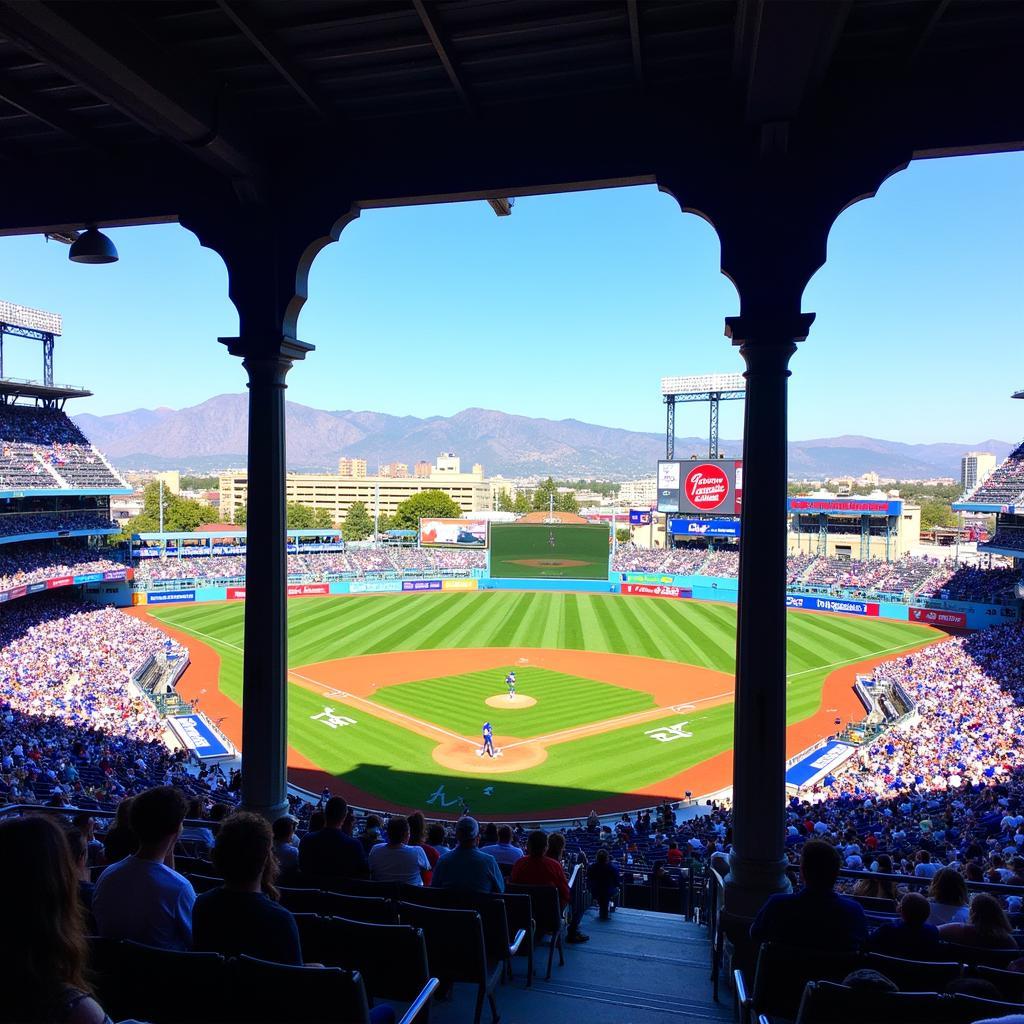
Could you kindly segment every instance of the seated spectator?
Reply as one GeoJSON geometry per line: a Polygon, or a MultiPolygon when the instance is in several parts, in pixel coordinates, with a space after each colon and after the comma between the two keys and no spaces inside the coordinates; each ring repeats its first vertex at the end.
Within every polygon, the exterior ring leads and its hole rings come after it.
{"type": "Polygon", "coordinates": [[[588,867],[588,879],[590,891],[599,904],[599,920],[608,920],[610,905],[618,893],[620,882],[619,874],[616,868],[610,863],[607,850],[602,849],[597,851],[594,863],[588,867]]]}
{"type": "Polygon", "coordinates": [[[497,842],[492,845],[481,847],[481,851],[493,857],[499,865],[510,866],[514,865],[523,855],[523,850],[512,842],[513,834],[511,827],[507,825],[501,825],[497,830],[497,842]]]}
{"type": "Polygon", "coordinates": [[[945,867],[935,874],[929,887],[928,896],[930,911],[928,922],[936,927],[950,923],[965,923],[968,919],[968,890],[963,876],[953,868],[945,867]]]}
{"type": "Polygon", "coordinates": [[[0,918],[8,924],[0,930],[0,982],[3,992],[3,1020],[55,1024],[109,1024],[109,1019],[91,996],[85,977],[87,949],[78,902],[78,883],[65,835],[56,823],[41,816],[27,816],[0,822],[0,875],[6,883],[0,886],[0,918]]]}
{"type": "Polygon", "coordinates": [[[937,928],[927,922],[931,908],[927,899],[920,893],[908,893],[902,898],[899,908],[901,921],[894,924],[883,924],[870,935],[867,948],[871,951],[894,957],[916,960],[935,960],[939,944],[939,933],[937,928]]]}
{"type": "Polygon", "coordinates": [[[279,963],[302,965],[303,961],[297,926],[291,913],[276,902],[277,892],[273,885],[277,867],[273,852],[273,836],[269,824],[260,815],[238,811],[221,825],[213,852],[214,863],[224,878],[224,884],[196,897],[193,915],[193,945],[196,950],[218,952],[228,956],[246,955],[279,963]]]}
{"type": "Polygon", "coordinates": [[[92,903],[95,887],[91,880],[91,872],[87,862],[88,858],[88,846],[84,835],[80,829],[73,827],[66,832],[66,837],[76,876],[78,880],[78,890],[79,902],[88,922],[91,923],[91,917],[92,903]]]}
{"type": "Polygon", "coordinates": [[[560,863],[563,861],[565,849],[565,836],[559,832],[553,832],[548,835],[547,841],[546,856],[560,863]]]}
{"type": "Polygon", "coordinates": [[[381,819],[376,815],[370,814],[365,819],[363,832],[358,838],[366,855],[377,845],[383,841],[381,829],[381,819]]]}
{"type": "Polygon", "coordinates": [[[139,842],[138,851],[105,869],[96,886],[93,903],[93,910],[100,933],[105,938],[126,939],[165,949],[186,950],[191,948],[192,909],[196,896],[191,884],[168,865],[173,862],[173,849],[179,837],[187,805],[184,797],[176,788],[166,786],[148,790],[137,797],[131,807],[130,824],[139,842]]]}
{"type": "Polygon", "coordinates": [[[427,828],[424,816],[421,811],[415,811],[407,817],[410,832],[407,845],[422,848],[430,865],[430,869],[422,873],[422,882],[423,886],[430,886],[432,879],[432,870],[440,856],[439,851],[427,842],[425,836],[427,828]]]}
{"type": "Polygon", "coordinates": [[[368,858],[371,878],[376,881],[401,883],[418,886],[423,886],[423,873],[430,873],[430,863],[422,846],[407,845],[410,833],[409,823],[405,817],[395,816],[389,819],[387,827],[387,842],[376,845],[371,850],[368,858]]]}
{"type": "Polygon", "coordinates": [[[107,831],[103,838],[104,852],[104,860],[107,865],[115,863],[136,852],[138,848],[138,840],[130,824],[131,809],[134,802],[134,797],[125,797],[117,806],[114,823],[107,831]]]}
{"type": "MultiPolygon", "coordinates": [[[[930,853],[926,850],[919,850],[915,858],[916,862],[914,872],[915,877],[932,879],[938,872],[940,865],[932,863],[930,853]]],[[[928,819],[923,819],[921,823],[922,831],[925,831],[925,823],[928,819]]]]}
{"type": "Polygon", "coordinates": [[[680,850],[677,842],[671,841],[668,846],[668,849],[665,858],[667,865],[671,867],[677,867],[681,865],[683,858],[682,852],[680,850]]]}
{"type": "Polygon", "coordinates": [[[803,888],[794,893],[772,895],[764,904],[751,927],[751,937],[757,942],[773,941],[796,947],[808,946],[825,951],[845,952],[858,950],[868,937],[864,910],[853,900],[837,894],[834,889],[840,867],[839,852],[825,841],[811,840],[804,845],[800,861],[800,872],[803,888]]]}
{"type": "Polygon", "coordinates": [[[468,815],[458,819],[455,830],[458,846],[441,856],[433,870],[432,887],[453,889],[466,892],[504,892],[504,880],[495,858],[477,848],[479,826],[476,820],[468,815]]]}
{"type": "Polygon", "coordinates": [[[276,820],[272,825],[274,854],[282,875],[297,872],[299,867],[299,854],[298,847],[295,837],[295,818],[290,815],[284,815],[276,820]]]}
{"type": "Polygon", "coordinates": [[[104,853],[104,846],[95,836],[95,819],[88,812],[79,812],[72,820],[72,825],[81,832],[87,848],[87,865],[91,867],[101,863],[104,853]]]}
{"type": "MultiPolygon", "coordinates": [[[[530,833],[527,842],[527,853],[513,867],[510,880],[515,884],[534,885],[549,885],[557,888],[563,909],[572,904],[572,895],[562,865],[546,855],[548,840],[547,834],[539,829],[530,833]]],[[[568,941],[576,943],[589,941],[589,936],[579,931],[578,922],[574,922],[575,927],[570,930],[568,941]]]]}
{"type": "MultiPolygon", "coordinates": [[[[855,884],[853,890],[854,895],[883,899],[898,900],[899,895],[895,881],[878,878],[860,878],[855,884]]],[[[877,873],[882,874],[894,874],[891,857],[885,854],[877,856],[877,873]]]]}
{"type": "Polygon", "coordinates": [[[970,906],[967,923],[950,923],[942,925],[939,929],[940,936],[944,941],[983,948],[1010,949],[1016,946],[1009,920],[999,903],[994,897],[986,893],[980,893],[974,896],[970,906]]]}
{"type": "MultiPolygon", "coordinates": [[[[216,840],[211,830],[204,826],[186,824],[182,829],[181,840],[188,843],[195,851],[194,855],[204,859],[208,857],[213,849],[216,840]]],[[[186,817],[195,820],[200,820],[204,817],[203,810],[203,803],[200,798],[194,797],[189,801],[186,817]]]]}
{"type": "Polygon", "coordinates": [[[313,880],[320,878],[362,878],[368,875],[367,859],[362,844],[344,831],[348,810],[347,802],[341,797],[330,797],[324,808],[324,826],[319,831],[307,833],[299,844],[299,863],[302,874],[306,879],[313,880]]]}

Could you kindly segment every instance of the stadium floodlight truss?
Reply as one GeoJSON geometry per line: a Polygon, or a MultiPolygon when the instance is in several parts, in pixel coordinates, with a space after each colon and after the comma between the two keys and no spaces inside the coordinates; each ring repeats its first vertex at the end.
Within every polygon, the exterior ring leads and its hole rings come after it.
{"type": "Polygon", "coordinates": [[[36,309],[0,300],[0,379],[4,378],[3,359],[3,341],[5,336],[18,337],[42,342],[43,351],[43,383],[47,386],[53,386],[53,350],[55,337],[62,335],[62,318],[60,314],[36,309]]]}
{"type": "Polygon", "coordinates": [[[661,391],[666,408],[666,460],[674,460],[675,430],[675,406],[677,402],[708,402],[710,407],[709,422],[709,458],[719,458],[719,405],[721,401],[740,400],[744,398],[746,385],[744,376],[739,373],[716,374],[663,377],[661,383],[661,391]]]}

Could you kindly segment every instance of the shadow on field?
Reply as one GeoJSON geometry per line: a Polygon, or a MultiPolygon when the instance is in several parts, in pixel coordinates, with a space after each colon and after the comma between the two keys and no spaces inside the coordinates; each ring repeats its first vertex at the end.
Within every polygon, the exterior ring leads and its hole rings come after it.
{"type": "Polygon", "coordinates": [[[644,795],[596,789],[546,786],[515,781],[515,775],[469,776],[447,773],[401,771],[385,765],[361,764],[343,776],[334,776],[320,770],[289,767],[289,778],[292,783],[318,795],[325,786],[334,794],[341,795],[357,806],[390,810],[420,809],[429,817],[454,817],[467,812],[485,819],[530,820],[535,817],[585,818],[591,809],[604,813],[636,807],[652,806],[665,800],[683,800],[683,793],[667,792],[644,795]]]}

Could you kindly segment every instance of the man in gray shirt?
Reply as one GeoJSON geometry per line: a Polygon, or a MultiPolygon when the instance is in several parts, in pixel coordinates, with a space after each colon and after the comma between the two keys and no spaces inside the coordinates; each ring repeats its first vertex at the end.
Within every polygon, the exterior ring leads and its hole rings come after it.
{"type": "Polygon", "coordinates": [[[467,892],[504,892],[504,880],[495,858],[477,848],[479,825],[474,818],[466,816],[459,819],[456,825],[457,847],[441,857],[433,869],[432,887],[455,889],[467,892]]]}

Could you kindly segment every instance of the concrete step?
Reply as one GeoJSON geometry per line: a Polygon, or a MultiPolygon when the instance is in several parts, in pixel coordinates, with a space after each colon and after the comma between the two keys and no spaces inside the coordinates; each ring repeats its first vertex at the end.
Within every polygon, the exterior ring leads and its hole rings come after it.
{"type": "MultiPolygon", "coordinates": [[[[559,967],[556,952],[551,980],[544,981],[548,947],[538,951],[533,987],[525,987],[525,959],[517,958],[515,965],[516,978],[498,988],[496,996],[502,1024],[682,1024],[732,1019],[731,1000],[716,1005],[711,999],[709,942],[706,930],[675,915],[624,909],[617,910],[606,923],[598,920],[595,908],[584,918],[583,929],[591,938],[587,943],[566,946],[565,967],[559,967]]],[[[431,1024],[472,1024],[476,990],[467,985],[456,985],[451,1002],[437,1002],[431,1011],[431,1024]]],[[[490,1012],[485,1008],[481,1024],[490,1024],[490,1012]]]]}

